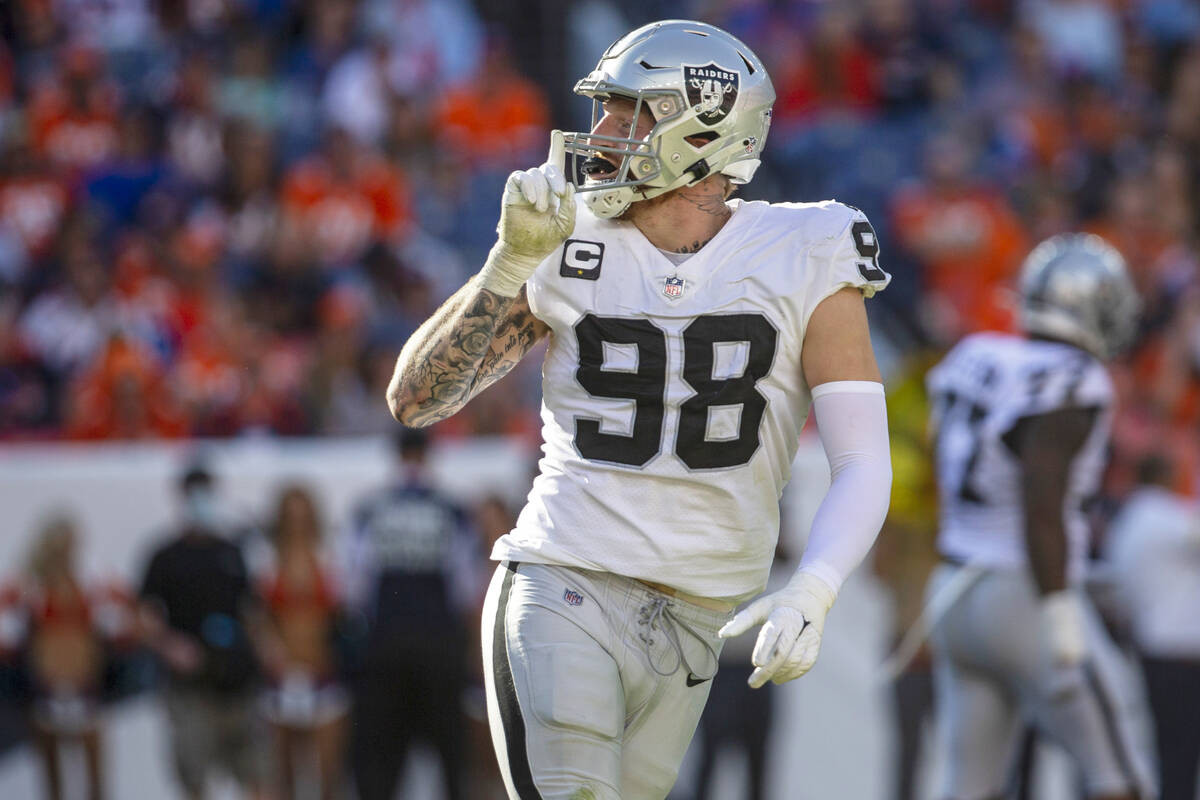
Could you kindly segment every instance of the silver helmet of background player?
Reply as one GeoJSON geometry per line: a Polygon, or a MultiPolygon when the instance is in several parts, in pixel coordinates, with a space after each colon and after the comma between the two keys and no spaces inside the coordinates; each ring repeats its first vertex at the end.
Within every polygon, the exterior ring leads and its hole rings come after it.
{"type": "Polygon", "coordinates": [[[1025,260],[1020,276],[1021,316],[1022,325],[1027,332],[1069,342],[1085,349],[1101,358],[1110,358],[1131,343],[1136,332],[1140,300],[1127,272],[1124,260],[1118,251],[1098,236],[1087,234],[1063,234],[1047,239],[1036,247],[1025,260]]]}
{"type": "Polygon", "coordinates": [[[634,120],[643,108],[650,112],[656,124],[644,139],[566,133],[566,149],[577,158],[604,158],[617,168],[615,175],[588,177],[580,188],[584,201],[597,216],[607,219],[621,214],[632,201],[651,198],[719,172],[739,184],[747,183],[756,172],[769,127],[776,94],[762,62],[745,44],[723,30],[704,23],[680,20],[655,22],[628,33],[608,48],[594,70],[576,84],[574,91],[593,100],[593,128],[602,114],[600,103],[611,96],[635,100],[634,120]]]}

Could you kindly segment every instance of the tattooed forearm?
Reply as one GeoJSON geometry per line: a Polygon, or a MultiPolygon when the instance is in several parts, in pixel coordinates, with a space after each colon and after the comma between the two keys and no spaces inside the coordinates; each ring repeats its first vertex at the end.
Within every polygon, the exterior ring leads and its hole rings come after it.
{"type": "Polygon", "coordinates": [[[472,385],[470,393],[472,397],[498,380],[510,371],[531,348],[541,335],[540,323],[529,310],[526,304],[519,307],[514,306],[510,313],[497,328],[493,346],[482,362],[472,385]]]}
{"type": "Polygon", "coordinates": [[[498,379],[515,365],[544,331],[544,326],[529,312],[523,290],[515,301],[469,284],[457,293],[412,336],[401,352],[388,392],[389,407],[398,420],[413,426],[425,426],[452,415],[477,393],[498,379]]]}
{"type": "Polygon", "coordinates": [[[453,414],[465,401],[482,359],[487,354],[496,328],[513,301],[469,284],[454,296],[410,338],[401,352],[388,393],[389,405],[397,418],[409,425],[424,426],[453,414]]]}

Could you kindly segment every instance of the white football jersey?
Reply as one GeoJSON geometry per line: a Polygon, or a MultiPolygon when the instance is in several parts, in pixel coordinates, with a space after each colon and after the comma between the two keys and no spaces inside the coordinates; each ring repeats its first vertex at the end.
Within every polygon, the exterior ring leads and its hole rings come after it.
{"type": "Polygon", "coordinates": [[[1004,440],[1019,419],[1069,407],[1098,409],[1097,421],[1071,467],[1063,510],[1069,549],[1068,576],[1072,581],[1082,578],[1089,534],[1083,505],[1097,493],[1104,468],[1112,414],[1113,388],[1107,369],[1097,358],[1071,345],[996,333],[981,333],[964,338],[926,378],[937,432],[936,455],[940,505],[939,551],[952,560],[994,568],[1019,568],[1027,565],[1020,464],[1004,440]]]}
{"type": "Polygon", "coordinates": [[[676,266],[629,222],[599,219],[580,206],[575,230],[526,283],[530,308],[552,330],[543,368],[543,452],[539,474],[514,530],[496,543],[493,558],[566,565],[654,581],[703,597],[742,599],[764,588],[778,533],[778,504],[812,399],[801,370],[801,349],[807,322],[821,300],[845,286],[856,286],[868,297],[886,286],[891,277],[878,267],[875,233],[861,211],[836,203],[780,204],[732,201],[733,217],[700,251],[676,266]]]}

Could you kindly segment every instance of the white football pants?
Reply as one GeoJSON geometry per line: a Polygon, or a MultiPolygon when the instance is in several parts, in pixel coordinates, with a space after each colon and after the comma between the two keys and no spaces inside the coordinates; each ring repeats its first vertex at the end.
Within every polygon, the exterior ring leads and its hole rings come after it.
{"type": "MultiPolygon", "coordinates": [[[[1128,672],[1129,666],[1109,637],[1091,604],[1087,603],[1087,658],[1081,669],[1064,670],[1051,667],[1041,648],[1037,595],[1031,576],[1021,571],[991,571],[971,585],[932,630],[936,707],[947,769],[946,780],[937,797],[973,800],[1005,796],[1011,787],[1020,738],[1028,724],[1063,747],[1078,766],[1090,796],[1131,792],[1146,799],[1155,797],[1148,753],[1136,729],[1144,702],[1128,672]]],[[[931,575],[928,595],[934,597],[940,586],[952,579],[959,567],[943,564],[931,575]]]]}
{"type": "Polygon", "coordinates": [[[505,562],[496,569],[485,603],[482,622],[483,653],[489,717],[493,740],[508,794],[514,800],[659,800],[668,794],[707,700],[722,643],[716,632],[731,616],[680,601],[627,577],[551,565],[505,562]]]}

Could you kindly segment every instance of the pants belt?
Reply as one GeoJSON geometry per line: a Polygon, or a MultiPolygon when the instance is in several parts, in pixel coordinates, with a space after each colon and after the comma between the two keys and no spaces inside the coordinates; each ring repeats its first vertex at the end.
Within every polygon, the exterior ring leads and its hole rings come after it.
{"type": "Polygon", "coordinates": [[[635,579],[639,583],[649,588],[666,595],[709,610],[725,613],[733,611],[736,606],[730,602],[693,595],[663,584],[640,579],[635,579]]]}

